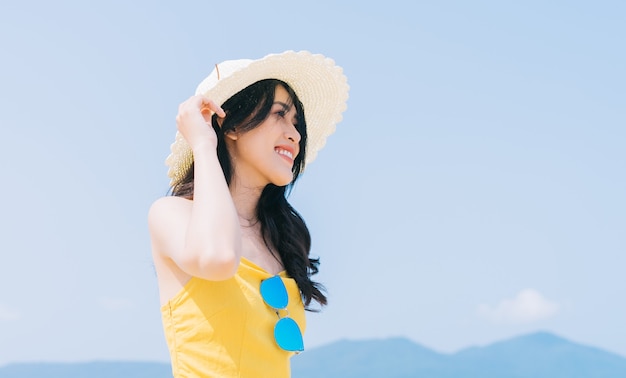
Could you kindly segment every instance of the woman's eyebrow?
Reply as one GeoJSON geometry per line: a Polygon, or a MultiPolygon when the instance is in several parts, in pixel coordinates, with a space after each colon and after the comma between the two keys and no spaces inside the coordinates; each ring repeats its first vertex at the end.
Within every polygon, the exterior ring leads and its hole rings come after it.
{"type": "MultiPolygon", "coordinates": [[[[281,101],[273,101],[275,102],[271,105],[280,105],[283,109],[285,112],[289,112],[293,106],[293,104],[287,104],[281,101]]],[[[298,114],[297,110],[296,112],[296,116],[298,114]]]]}
{"type": "MultiPolygon", "coordinates": [[[[279,101],[276,101],[272,104],[275,105],[279,105],[281,106],[283,111],[288,112],[290,112],[291,108],[292,108],[293,104],[287,104],[283,102],[279,101]]],[[[297,116],[298,118],[297,110],[295,116],[297,120],[297,116]]]]}
{"type": "Polygon", "coordinates": [[[291,105],[288,104],[280,101],[276,101],[272,104],[275,105],[280,105],[284,108],[283,109],[287,111],[291,109],[291,105]]]}

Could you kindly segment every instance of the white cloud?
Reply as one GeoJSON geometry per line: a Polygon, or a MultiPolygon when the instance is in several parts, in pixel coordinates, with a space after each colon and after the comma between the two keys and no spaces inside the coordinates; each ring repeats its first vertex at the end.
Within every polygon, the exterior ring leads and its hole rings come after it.
{"type": "Polygon", "coordinates": [[[478,315],[495,323],[516,324],[528,323],[548,318],[556,314],[561,306],[557,303],[546,299],[542,294],[535,290],[531,289],[524,289],[518,293],[516,297],[512,299],[505,299],[496,305],[492,306],[485,304],[481,304],[478,308],[478,315]]]}
{"type": "Polygon", "coordinates": [[[10,321],[19,319],[20,315],[19,312],[11,308],[0,305],[0,321],[10,321]]]}
{"type": "Polygon", "coordinates": [[[103,297],[98,300],[99,306],[106,310],[111,311],[117,311],[131,308],[133,304],[131,300],[124,298],[117,298],[103,297]]]}

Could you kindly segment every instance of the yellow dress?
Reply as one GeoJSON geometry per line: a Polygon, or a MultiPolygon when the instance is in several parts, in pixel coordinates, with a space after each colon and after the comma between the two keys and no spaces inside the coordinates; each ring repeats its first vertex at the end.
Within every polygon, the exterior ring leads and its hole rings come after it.
{"type": "MultiPolygon", "coordinates": [[[[274,327],[278,319],[276,312],[264,303],[259,291],[261,281],[273,276],[247,259],[242,258],[237,272],[232,278],[222,281],[206,281],[193,276],[179,293],[161,308],[163,322],[166,339],[170,352],[173,374],[175,378],[252,377],[257,378],[266,377],[275,378],[290,377],[290,357],[295,353],[282,350],[274,340],[274,327]]],[[[289,295],[288,313],[298,324],[303,333],[305,329],[305,314],[300,292],[295,281],[287,277],[286,272],[280,272],[289,295]]],[[[287,311],[281,311],[281,316],[285,315],[287,311]]]]}

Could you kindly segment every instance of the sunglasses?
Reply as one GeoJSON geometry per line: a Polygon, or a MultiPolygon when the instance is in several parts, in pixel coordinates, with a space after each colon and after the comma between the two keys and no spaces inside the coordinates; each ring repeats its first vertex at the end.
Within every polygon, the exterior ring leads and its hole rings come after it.
{"type": "Polygon", "coordinates": [[[279,310],[286,310],[288,303],[288,295],[287,290],[280,276],[274,276],[262,281],[260,287],[260,293],[265,303],[270,307],[275,310],[279,319],[274,328],[274,334],[275,340],[279,347],[287,351],[299,353],[304,350],[303,339],[301,331],[299,327],[295,321],[287,316],[281,318],[279,310]]]}

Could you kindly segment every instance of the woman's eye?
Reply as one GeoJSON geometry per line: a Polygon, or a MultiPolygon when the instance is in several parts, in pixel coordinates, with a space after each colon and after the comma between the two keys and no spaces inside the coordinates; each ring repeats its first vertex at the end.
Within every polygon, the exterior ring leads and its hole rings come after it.
{"type": "Polygon", "coordinates": [[[284,110],[279,110],[281,111],[278,111],[275,113],[281,117],[285,117],[286,113],[284,110]]]}

